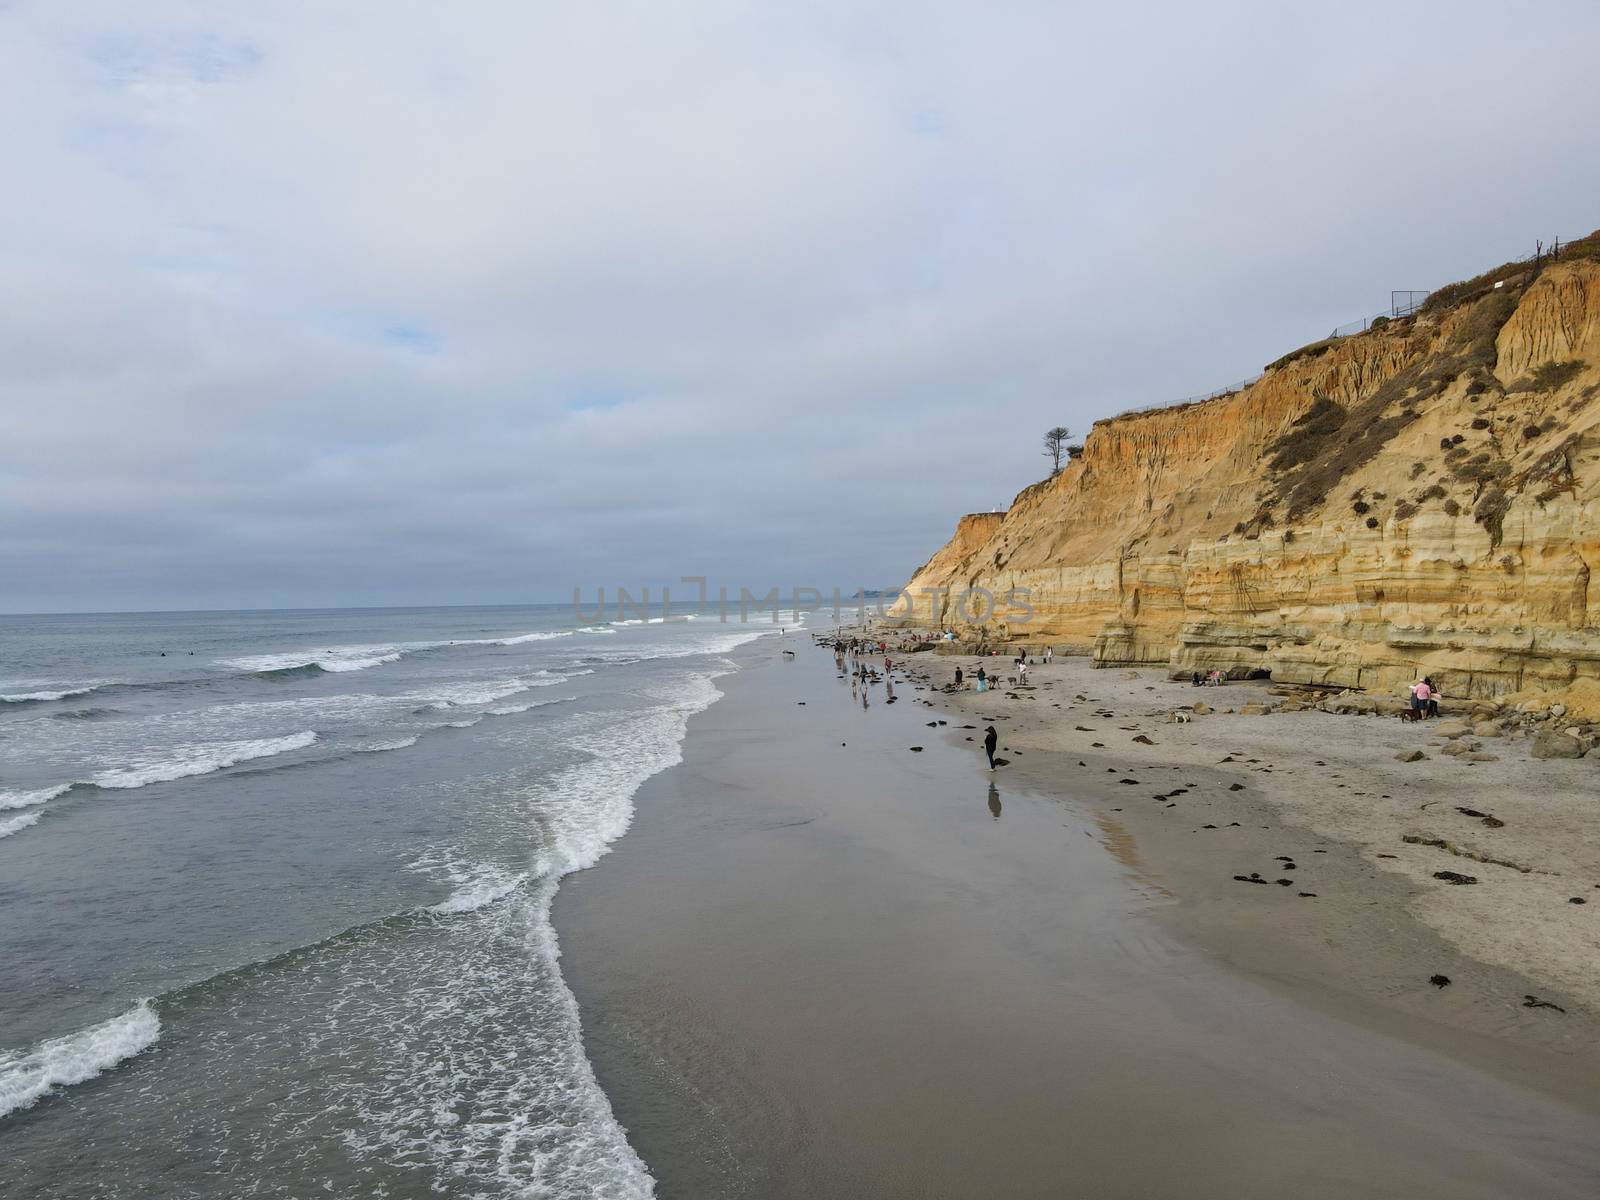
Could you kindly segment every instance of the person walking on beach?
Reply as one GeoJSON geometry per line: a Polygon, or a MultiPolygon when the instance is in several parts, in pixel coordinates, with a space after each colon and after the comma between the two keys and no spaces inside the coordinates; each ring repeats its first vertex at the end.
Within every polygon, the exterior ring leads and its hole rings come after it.
{"type": "Polygon", "coordinates": [[[998,739],[998,735],[994,725],[986,726],[984,741],[984,747],[989,763],[989,768],[992,772],[996,768],[995,755],[998,739]]]}
{"type": "Polygon", "coordinates": [[[959,688],[963,682],[963,674],[962,670],[959,666],[955,669],[954,680],[955,685],[959,688]]]}
{"type": "Polygon", "coordinates": [[[1426,702],[1426,714],[1429,719],[1439,718],[1439,703],[1440,693],[1438,687],[1430,677],[1424,677],[1423,683],[1428,688],[1428,694],[1426,702]]]}

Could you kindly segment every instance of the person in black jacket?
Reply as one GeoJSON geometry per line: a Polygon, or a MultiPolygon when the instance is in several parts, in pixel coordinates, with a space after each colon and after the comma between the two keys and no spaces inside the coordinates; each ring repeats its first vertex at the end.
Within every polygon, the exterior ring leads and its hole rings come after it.
{"type": "Polygon", "coordinates": [[[995,768],[995,754],[998,738],[997,732],[994,725],[986,726],[984,741],[984,747],[989,763],[989,768],[992,772],[995,768]]]}

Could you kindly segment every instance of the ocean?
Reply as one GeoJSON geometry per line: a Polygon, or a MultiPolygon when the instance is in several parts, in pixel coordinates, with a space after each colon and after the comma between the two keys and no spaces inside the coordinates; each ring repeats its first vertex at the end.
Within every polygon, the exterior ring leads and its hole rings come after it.
{"type": "Polygon", "coordinates": [[[566,606],[0,617],[0,1190],[8,1197],[431,1196],[647,1197],[655,1185],[616,1121],[584,1054],[576,1005],[562,978],[549,911],[562,876],[593,864],[628,827],[640,783],[679,760],[687,719],[719,698],[716,677],[737,668],[729,652],[775,630],[769,622],[721,623],[713,613],[671,623],[583,619],[566,606]]]}

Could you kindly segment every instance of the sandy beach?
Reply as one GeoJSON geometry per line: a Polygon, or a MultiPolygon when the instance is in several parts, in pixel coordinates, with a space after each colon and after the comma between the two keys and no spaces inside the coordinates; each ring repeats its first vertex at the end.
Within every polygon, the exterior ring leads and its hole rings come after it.
{"type": "MultiPolygon", "coordinates": [[[[595,1073],[664,1197],[807,1196],[1590,1197],[1600,1185],[1600,1113],[1594,1008],[1575,969],[1562,973],[1565,931],[1517,939],[1474,913],[1503,910],[1514,924],[1540,926],[1535,895],[1496,896],[1499,869],[1528,887],[1577,894],[1582,848],[1534,815],[1593,763],[1539,763],[1538,802],[1515,794],[1530,772],[1512,751],[1496,763],[1396,762],[1402,744],[1429,745],[1426,730],[1320,712],[1165,720],[1195,694],[1150,672],[1093,671],[1079,659],[1033,669],[1031,691],[947,694],[941,688],[960,660],[920,654],[895,664],[897,704],[887,705],[882,682],[854,697],[827,653],[790,634],[791,660],[768,641],[723,681],[724,699],[692,720],[682,763],[643,786],[632,829],[597,867],[566,881],[554,914],[595,1073]],[[1504,821],[1493,847],[1563,874],[1555,882],[1402,840],[1435,793],[1504,821]],[[993,717],[1009,764],[991,775],[976,747],[993,717]],[[1390,795],[1397,812],[1360,823],[1357,791],[1390,795]],[[1432,869],[1469,869],[1480,884],[1430,886],[1432,869]],[[1523,1007],[1528,994],[1564,1009],[1523,1007]]],[[[1208,691],[1207,702],[1236,707],[1260,688],[1208,691]]],[[[1572,905],[1559,920],[1600,917],[1600,908],[1572,905]]]]}

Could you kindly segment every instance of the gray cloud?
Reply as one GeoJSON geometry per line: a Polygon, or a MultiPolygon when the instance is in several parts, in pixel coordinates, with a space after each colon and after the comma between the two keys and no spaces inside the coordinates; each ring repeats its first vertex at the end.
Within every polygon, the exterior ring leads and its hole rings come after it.
{"type": "Polygon", "coordinates": [[[165,0],[130,7],[106,1],[0,7],[0,138],[8,160],[0,207],[0,611],[564,599],[571,588],[716,573],[734,583],[896,583],[943,539],[959,511],[996,506],[1042,473],[1037,431],[1221,385],[1341,322],[1380,310],[1391,287],[1430,287],[1600,223],[1600,96],[1579,53],[1600,31],[1593,4],[1382,3],[1303,11],[1283,4],[739,4],[718,0],[596,5],[359,3],[232,6],[165,0]]]}

